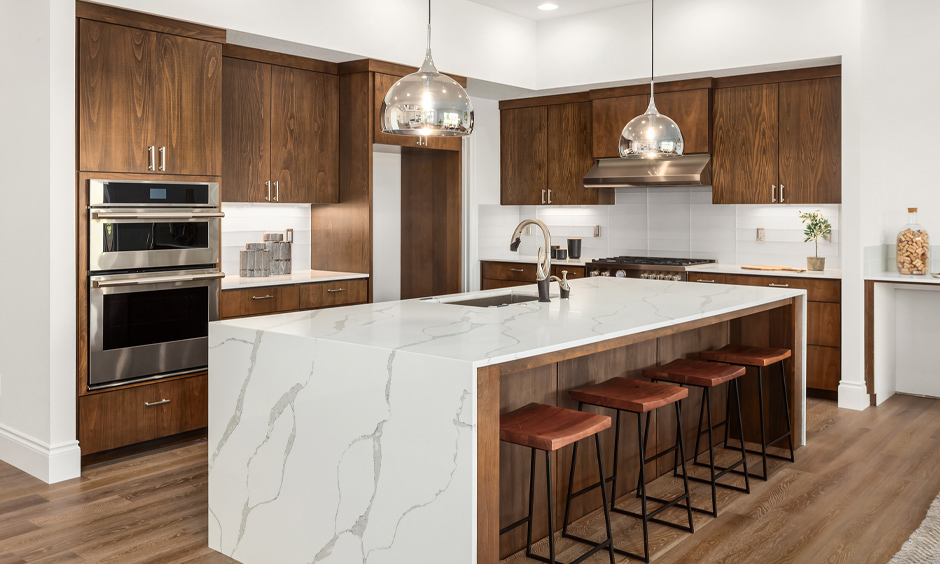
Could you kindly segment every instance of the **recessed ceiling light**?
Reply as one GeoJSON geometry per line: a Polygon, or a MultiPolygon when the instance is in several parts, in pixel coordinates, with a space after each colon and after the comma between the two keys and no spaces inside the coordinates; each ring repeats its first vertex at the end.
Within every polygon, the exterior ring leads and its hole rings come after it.
{"type": "Polygon", "coordinates": [[[538,6],[538,10],[549,11],[554,10],[558,8],[559,7],[555,4],[551,3],[543,3],[538,6]]]}

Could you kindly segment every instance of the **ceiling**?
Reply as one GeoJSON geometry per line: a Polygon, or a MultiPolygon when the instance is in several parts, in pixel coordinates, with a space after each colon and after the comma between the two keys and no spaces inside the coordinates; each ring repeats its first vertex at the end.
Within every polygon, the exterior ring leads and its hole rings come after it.
{"type": "Polygon", "coordinates": [[[469,0],[476,3],[532,20],[542,20],[573,15],[632,4],[647,2],[649,0],[469,0]],[[539,10],[537,6],[547,2],[556,4],[559,8],[549,11],[539,10]]]}

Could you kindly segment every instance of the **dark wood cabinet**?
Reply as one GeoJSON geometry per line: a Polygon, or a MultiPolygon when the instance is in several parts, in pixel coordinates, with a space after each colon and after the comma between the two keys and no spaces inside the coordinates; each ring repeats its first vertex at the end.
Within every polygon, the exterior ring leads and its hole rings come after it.
{"type": "MultiPolygon", "coordinates": [[[[481,261],[481,290],[487,290],[527,285],[534,285],[536,281],[537,266],[533,263],[522,263],[491,261],[481,261]]],[[[586,270],[584,266],[561,263],[554,263],[551,267],[551,275],[561,277],[563,269],[568,272],[567,277],[569,281],[586,277],[586,270]]]]}
{"type": "Polygon", "coordinates": [[[335,75],[247,60],[226,57],[223,104],[223,137],[225,145],[223,153],[223,200],[241,202],[325,203],[336,203],[339,199],[339,83],[335,75]]]}
{"type": "Polygon", "coordinates": [[[767,84],[754,84],[716,89],[714,97],[713,204],[812,204],[841,202],[841,81],[838,76],[767,84]]]}
{"type": "Polygon", "coordinates": [[[369,283],[368,279],[352,279],[348,280],[261,286],[244,289],[227,289],[221,292],[220,319],[227,319],[298,311],[367,303],[368,299],[369,283]]]}
{"type": "Polygon", "coordinates": [[[374,129],[373,133],[374,143],[401,146],[458,151],[462,149],[462,142],[460,137],[425,137],[387,134],[382,131],[382,125],[380,121],[381,109],[386,93],[402,76],[376,72],[374,76],[373,98],[374,114],[374,129]]]}
{"type": "Polygon", "coordinates": [[[648,94],[639,94],[637,95],[592,99],[592,155],[596,158],[608,158],[619,157],[619,141],[623,129],[627,123],[635,117],[645,112],[648,105],[649,98],[648,94]]]}
{"type": "Polygon", "coordinates": [[[148,173],[217,176],[221,174],[221,46],[216,43],[88,20],[79,20],[79,166],[82,171],[148,173]]]}
{"type": "Polygon", "coordinates": [[[613,191],[606,189],[583,188],[583,178],[593,165],[592,148],[592,117],[590,101],[502,109],[500,113],[501,193],[501,205],[585,205],[613,203],[613,191]]]}

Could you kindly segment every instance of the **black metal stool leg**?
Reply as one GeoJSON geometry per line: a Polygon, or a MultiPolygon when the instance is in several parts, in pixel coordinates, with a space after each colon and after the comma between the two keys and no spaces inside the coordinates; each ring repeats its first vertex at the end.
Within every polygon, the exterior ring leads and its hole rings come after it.
{"type": "Polygon", "coordinates": [[[717,487],[715,467],[715,457],[713,443],[713,434],[712,432],[713,426],[711,410],[711,396],[709,388],[704,388],[704,404],[706,407],[708,430],[708,438],[709,464],[711,480],[712,510],[711,515],[717,518],[717,487]]]}
{"type": "Polygon", "coordinates": [[[781,379],[786,410],[787,432],[788,433],[790,457],[790,462],[795,462],[791,421],[791,415],[789,399],[786,379],[785,360],[780,360],[781,374],[781,379]]]}
{"type": "Polygon", "coordinates": [[[528,513],[527,542],[526,555],[531,557],[532,553],[531,549],[532,541],[532,521],[534,510],[534,483],[535,473],[536,451],[533,447],[531,450],[529,494],[528,507],[528,513]]]}
{"type": "MultiPolygon", "coordinates": [[[[750,490],[749,480],[750,476],[747,464],[747,456],[743,438],[743,422],[741,410],[740,391],[740,386],[739,381],[736,379],[731,382],[734,386],[738,423],[741,440],[741,452],[743,464],[743,473],[745,480],[745,492],[749,494],[750,490]]],[[[729,403],[730,401],[730,386],[729,384],[729,403]]]]}
{"type": "MultiPolygon", "coordinates": [[[[645,458],[645,453],[647,452],[648,446],[649,432],[652,412],[646,412],[646,429],[644,435],[640,439],[642,442],[643,457],[641,459],[645,458]]],[[[639,482],[638,481],[636,492],[636,497],[639,498],[640,494],[639,482]]]]}
{"type": "Polygon", "coordinates": [[[693,522],[691,500],[684,454],[684,445],[682,425],[681,406],[678,400],[675,404],[677,422],[677,442],[678,448],[677,455],[681,463],[683,471],[682,475],[685,499],[685,505],[687,510],[689,527],[689,532],[694,534],[694,527],[693,522]]]}
{"type": "Polygon", "coordinates": [[[757,366],[758,378],[758,393],[759,415],[760,429],[761,449],[763,476],[759,476],[762,480],[767,481],[768,477],[768,472],[766,446],[766,436],[764,414],[764,401],[762,377],[762,368],[757,366]]]}
{"type": "Polygon", "coordinates": [[[577,459],[579,441],[576,441],[573,446],[571,466],[570,471],[567,491],[562,533],[564,537],[568,535],[567,529],[569,521],[570,509],[570,505],[572,498],[572,493],[575,470],[577,459]]]}
{"type": "Polygon", "coordinates": [[[638,437],[640,469],[639,470],[639,488],[641,491],[641,511],[643,527],[644,545],[644,562],[649,562],[648,520],[645,473],[645,453],[642,439],[643,435],[642,415],[637,412],[638,437]]]}
{"type": "Polygon", "coordinates": [[[613,472],[611,481],[612,487],[611,486],[610,507],[613,511],[616,502],[617,480],[619,465],[620,428],[621,411],[617,409],[615,424],[616,426],[615,433],[613,472]]]}
{"type": "Polygon", "coordinates": [[[615,557],[612,536],[612,530],[610,516],[610,510],[608,506],[606,483],[606,479],[602,461],[601,446],[599,439],[599,435],[595,433],[595,441],[599,474],[601,486],[602,504],[604,511],[607,536],[607,546],[610,560],[610,564],[615,564],[615,557]]]}
{"type": "Polygon", "coordinates": [[[693,461],[693,464],[699,464],[698,460],[700,445],[701,429],[703,421],[705,409],[705,405],[706,393],[707,389],[702,387],[703,393],[702,398],[702,402],[700,410],[700,415],[697,427],[697,431],[693,461]]]}
{"type": "Polygon", "coordinates": [[[545,453],[547,490],[548,502],[547,506],[548,522],[549,558],[550,564],[556,564],[555,553],[554,530],[554,508],[552,490],[551,453],[547,451],[545,453]]]}

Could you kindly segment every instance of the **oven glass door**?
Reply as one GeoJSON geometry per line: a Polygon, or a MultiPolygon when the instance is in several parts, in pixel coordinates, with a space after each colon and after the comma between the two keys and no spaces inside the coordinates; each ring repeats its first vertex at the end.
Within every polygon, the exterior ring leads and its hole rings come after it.
{"type": "Polygon", "coordinates": [[[218,318],[219,273],[203,271],[194,277],[190,274],[150,277],[157,281],[141,283],[130,275],[102,276],[92,277],[89,305],[89,387],[94,388],[196,370],[207,366],[208,322],[218,318]]]}
{"type": "Polygon", "coordinates": [[[215,264],[219,261],[219,233],[221,212],[158,212],[147,210],[133,212],[112,210],[94,210],[89,225],[89,270],[94,271],[153,268],[215,264]]]}

